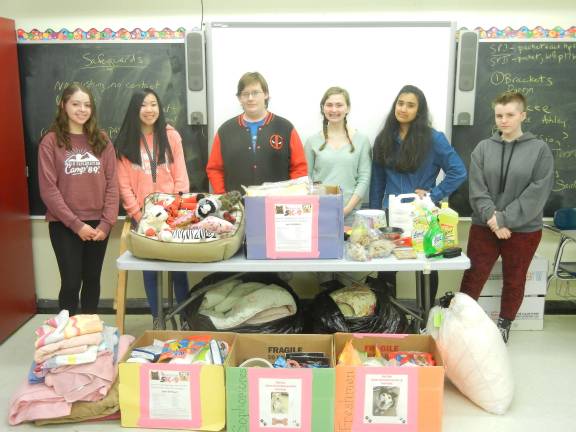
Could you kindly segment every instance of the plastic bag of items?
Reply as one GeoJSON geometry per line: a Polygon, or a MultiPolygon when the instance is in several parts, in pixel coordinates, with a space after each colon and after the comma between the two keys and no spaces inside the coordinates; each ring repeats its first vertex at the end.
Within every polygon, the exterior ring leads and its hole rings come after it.
{"type": "Polygon", "coordinates": [[[243,333],[302,333],[303,320],[299,298],[288,284],[273,273],[246,273],[242,274],[228,273],[215,273],[207,276],[190,290],[190,296],[195,298],[182,312],[192,330],[221,331],[229,331],[243,333]]]}
{"type": "Polygon", "coordinates": [[[333,280],[321,285],[326,288],[315,297],[311,304],[307,315],[310,329],[312,333],[333,333],[337,332],[358,333],[405,333],[408,328],[408,322],[403,312],[389,301],[387,294],[380,290],[375,290],[365,285],[353,283],[349,286],[344,286],[338,281],[333,280]]]}
{"type": "Polygon", "coordinates": [[[357,261],[368,261],[374,258],[382,258],[390,255],[395,246],[394,242],[388,239],[379,229],[371,227],[365,218],[356,216],[351,231],[345,244],[345,255],[348,260],[357,261]]]}

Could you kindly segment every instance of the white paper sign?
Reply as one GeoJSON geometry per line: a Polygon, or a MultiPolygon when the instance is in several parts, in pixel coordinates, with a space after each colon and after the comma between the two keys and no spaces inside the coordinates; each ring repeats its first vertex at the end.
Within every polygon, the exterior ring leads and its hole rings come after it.
{"type": "Polygon", "coordinates": [[[305,252],[310,253],[312,249],[312,204],[275,204],[274,214],[275,220],[275,250],[278,252],[305,252]]]}
{"type": "Polygon", "coordinates": [[[364,423],[373,424],[405,424],[407,420],[408,408],[408,375],[367,374],[365,381],[364,414],[363,419],[364,423]]]}
{"type": "Polygon", "coordinates": [[[260,426],[264,428],[301,428],[302,422],[302,379],[272,379],[262,378],[258,380],[259,386],[259,418],[260,426]]]}
{"type": "Polygon", "coordinates": [[[151,370],[149,382],[149,415],[151,419],[192,420],[191,386],[190,379],[190,373],[183,371],[161,370],[151,370]]]}

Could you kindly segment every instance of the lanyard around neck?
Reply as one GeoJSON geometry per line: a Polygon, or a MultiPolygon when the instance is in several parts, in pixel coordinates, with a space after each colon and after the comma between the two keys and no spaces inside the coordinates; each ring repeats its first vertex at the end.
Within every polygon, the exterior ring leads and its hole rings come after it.
{"type": "Polygon", "coordinates": [[[153,183],[156,183],[157,173],[158,144],[155,133],[153,136],[153,147],[151,151],[147,143],[147,141],[143,133],[141,133],[141,138],[143,142],[144,146],[150,162],[151,172],[153,183]]]}

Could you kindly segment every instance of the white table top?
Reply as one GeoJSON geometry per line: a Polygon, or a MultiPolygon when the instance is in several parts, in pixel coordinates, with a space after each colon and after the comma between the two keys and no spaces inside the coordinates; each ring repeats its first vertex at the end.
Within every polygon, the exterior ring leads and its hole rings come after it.
{"type": "Polygon", "coordinates": [[[177,271],[196,272],[280,272],[284,271],[299,272],[355,272],[378,271],[422,271],[426,273],[431,270],[464,270],[470,267],[470,259],[463,254],[459,257],[453,258],[440,258],[426,259],[423,255],[416,259],[399,260],[393,256],[371,260],[366,262],[360,262],[343,259],[310,259],[288,260],[247,260],[242,249],[235,256],[227,260],[209,263],[186,263],[141,259],[134,257],[128,250],[117,259],[117,267],[121,270],[177,271]]]}

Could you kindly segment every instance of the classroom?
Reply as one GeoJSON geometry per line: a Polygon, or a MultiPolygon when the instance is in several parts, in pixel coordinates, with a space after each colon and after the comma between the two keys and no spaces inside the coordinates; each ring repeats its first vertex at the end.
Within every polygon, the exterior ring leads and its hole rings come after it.
{"type": "MultiPolygon", "coordinates": [[[[303,141],[321,125],[317,104],[324,90],[333,84],[349,88],[352,99],[351,120],[373,140],[399,87],[410,79],[425,88],[436,129],[443,131],[463,158],[469,157],[474,145],[486,137],[483,129],[455,125],[452,120],[457,47],[442,43],[451,31],[475,30],[481,33],[480,55],[489,55],[487,40],[500,30],[500,49],[526,38],[545,45],[529,48],[510,73],[479,69],[476,95],[488,109],[495,90],[519,90],[528,96],[551,79],[534,67],[528,79],[519,72],[529,65],[531,52],[542,53],[556,45],[576,42],[576,10],[571,0],[557,0],[547,3],[531,0],[520,2],[437,0],[429,2],[385,1],[262,1],[200,0],[185,2],[169,0],[160,3],[146,0],[137,3],[102,0],[95,4],[77,4],[57,0],[42,3],[10,2],[3,5],[0,16],[12,20],[20,50],[34,58],[57,63],[75,48],[61,42],[42,55],[28,39],[47,30],[73,32],[78,29],[88,32],[165,32],[172,38],[170,57],[182,56],[184,32],[208,29],[207,74],[215,84],[202,99],[186,138],[194,142],[188,167],[191,185],[198,190],[208,185],[204,167],[217,126],[240,110],[235,94],[238,76],[252,65],[270,79],[271,110],[292,120],[297,125],[303,141]],[[318,45],[309,45],[310,54],[302,55],[303,65],[286,64],[288,57],[301,58],[290,47],[307,45],[289,31],[300,27],[302,37],[332,23],[389,23],[409,23],[413,26],[384,26],[381,36],[394,42],[379,47],[369,43],[361,47],[365,33],[329,28],[318,45]],[[232,47],[236,32],[247,32],[239,37],[252,38],[250,46],[232,47]],[[276,71],[274,43],[282,45],[282,71],[276,71]],[[235,28],[215,27],[210,23],[243,23],[235,28]],[[538,39],[537,34],[549,34],[549,39],[538,39]],[[429,27],[425,23],[444,23],[429,27]],[[342,42],[344,49],[332,45],[342,42]],[[391,76],[383,72],[390,66],[391,76]]],[[[443,430],[539,431],[547,427],[568,431],[573,429],[573,402],[576,398],[576,366],[573,361],[576,338],[576,281],[553,280],[538,301],[546,305],[541,330],[514,330],[508,350],[515,370],[516,394],[512,409],[502,416],[488,414],[470,402],[447,382],[444,397],[443,430]]],[[[24,249],[33,260],[19,268],[33,288],[33,296],[18,301],[31,302],[44,318],[57,311],[60,275],[41,207],[32,199],[30,213],[17,215],[28,218],[30,234],[24,249]]],[[[573,136],[549,134],[540,137],[556,150],[557,179],[550,204],[545,211],[544,224],[551,224],[555,208],[576,206],[575,192],[573,136]]],[[[164,107],[167,119],[187,127],[185,106],[199,102],[167,88],[162,77],[186,86],[183,73],[162,70],[122,88],[121,83],[108,83],[109,88],[127,96],[134,88],[149,87],[169,92],[170,100],[164,107]]],[[[120,220],[112,227],[103,266],[99,307],[109,323],[114,323],[114,304],[118,275],[117,265],[123,224],[120,220]]],[[[42,322],[36,317],[26,323],[14,302],[6,302],[0,311],[19,323],[15,328],[2,323],[8,337],[0,346],[0,352],[10,358],[14,349],[32,351],[15,340],[33,341],[33,329],[42,322]]],[[[140,315],[147,306],[142,277],[128,277],[126,307],[126,332],[135,334],[151,328],[148,315],[140,315]]],[[[529,116],[552,128],[574,131],[573,118],[564,117],[534,95],[535,103],[529,106],[529,116]]],[[[32,107],[33,101],[46,83],[52,86],[53,78],[47,70],[45,79],[21,98],[23,117],[52,120],[52,107],[32,107]]],[[[89,53],[82,58],[87,68],[114,67],[139,62],[138,56],[121,45],[114,61],[89,53]]],[[[560,236],[545,228],[536,253],[546,264],[545,274],[551,274],[560,236]]],[[[4,407],[29,366],[13,358],[0,382],[7,391],[2,398],[4,407]]],[[[466,251],[470,222],[467,192],[458,191],[452,201],[462,214],[459,223],[460,245],[466,251]]],[[[442,272],[438,298],[447,291],[458,292],[463,270],[442,272]]],[[[398,298],[414,299],[415,280],[408,272],[398,272],[398,298]]],[[[573,97],[576,90],[572,82],[568,88],[554,86],[554,103],[562,99],[562,106],[574,113],[573,97]]],[[[295,274],[295,282],[305,296],[317,289],[314,274],[295,274]]],[[[63,425],[59,430],[122,430],[118,421],[95,425],[63,425]]],[[[574,70],[575,59],[556,58],[559,71],[574,70]]],[[[2,430],[42,430],[31,425],[9,426],[4,416],[2,430]]],[[[0,233],[10,233],[12,215],[2,209],[0,219],[7,222],[0,233]]],[[[125,108],[111,107],[103,116],[122,117],[125,108]]],[[[567,261],[576,261],[576,248],[567,247],[564,253],[567,261]]],[[[191,286],[201,280],[205,273],[188,274],[191,286]]],[[[17,200],[6,187],[1,198],[10,202],[17,200]]],[[[475,122],[488,122],[485,111],[477,111],[475,122]]],[[[55,84],[61,90],[71,78],[65,76],[55,84]]],[[[83,83],[97,92],[102,82],[83,83]]],[[[20,247],[15,244],[3,254],[5,258],[20,247]]],[[[111,136],[118,132],[117,125],[106,130],[111,136]]],[[[21,58],[19,67],[34,69],[21,58]]],[[[2,266],[7,274],[14,262],[2,266]]],[[[49,125],[33,125],[39,130],[49,125]]]]}

